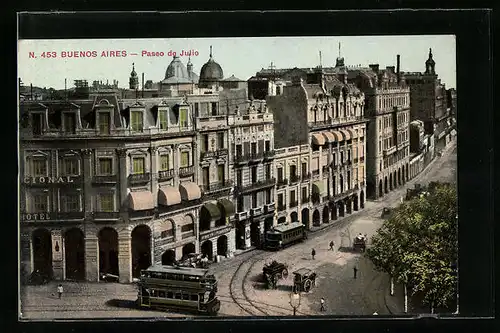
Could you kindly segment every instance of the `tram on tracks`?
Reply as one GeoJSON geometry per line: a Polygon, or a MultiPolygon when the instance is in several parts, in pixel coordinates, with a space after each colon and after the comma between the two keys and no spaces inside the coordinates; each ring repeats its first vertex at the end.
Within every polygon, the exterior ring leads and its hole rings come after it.
{"type": "Polygon", "coordinates": [[[216,296],[217,290],[217,281],[214,275],[209,274],[207,269],[173,266],[156,265],[142,271],[138,285],[138,305],[142,308],[191,311],[212,316],[216,315],[220,308],[220,302],[216,296]]]}
{"type": "Polygon", "coordinates": [[[305,226],[300,222],[292,222],[275,226],[270,230],[266,232],[265,237],[265,243],[264,245],[266,250],[279,250],[285,247],[298,242],[305,240],[307,237],[305,226]]]}

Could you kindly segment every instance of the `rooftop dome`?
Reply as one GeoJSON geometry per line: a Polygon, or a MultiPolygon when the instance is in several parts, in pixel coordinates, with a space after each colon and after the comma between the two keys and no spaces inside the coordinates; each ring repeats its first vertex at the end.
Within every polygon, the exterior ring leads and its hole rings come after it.
{"type": "Polygon", "coordinates": [[[221,67],[218,63],[213,60],[212,53],[212,47],[210,47],[210,57],[208,61],[202,67],[200,73],[200,81],[218,81],[223,79],[223,71],[221,67]]]}
{"type": "Polygon", "coordinates": [[[165,79],[168,79],[174,77],[174,78],[183,79],[190,79],[188,71],[178,56],[174,56],[173,59],[167,68],[165,75],[165,79]]]}

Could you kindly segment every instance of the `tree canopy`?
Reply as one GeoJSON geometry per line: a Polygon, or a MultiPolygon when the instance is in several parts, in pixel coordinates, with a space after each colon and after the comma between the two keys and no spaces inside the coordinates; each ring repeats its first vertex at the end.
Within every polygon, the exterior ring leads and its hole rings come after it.
{"type": "Polygon", "coordinates": [[[404,283],[410,288],[412,296],[420,292],[423,296],[423,303],[432,307],[443,306],[454,297],[456,288],[456,275],[454,271],[457,260],[458,249],[457,244],[458,237],[457,218],[458,206],[456,189],[454,185],[441,183],[432,183],[423,194],[403,203],[395,209],[390,218],[385,221],[375,236],[372,237],[372,246],[368,248],[366,254],[373,263],[377,269],[388,273],[400,283],[404,283]]]}

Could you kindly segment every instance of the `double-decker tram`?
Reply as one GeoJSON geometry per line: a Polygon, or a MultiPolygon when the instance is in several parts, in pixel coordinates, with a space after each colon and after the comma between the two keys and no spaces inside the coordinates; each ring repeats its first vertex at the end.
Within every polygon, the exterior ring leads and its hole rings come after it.
{"type": "Polygon", "coordinates": [[[292,222],[273,227],[272,229],[266,232],[265,239],[265,248],[268,250],[278,250],[286,246],[297,242],[302,241],[307,238],[305,227],[301,222],[292,222]]]}
{"type": "Polygon", "coordinates": [[[216,315],[220,308],[220,301],[216,298],[217,288],[217,282],[214,275],[208,274],[208,269],[203,269],[186,267],[157,265],[141,271],[141,276],[138,285],[138,303],[141,308],[163,309],[182,310],[193,311],[201,314],[216,315]]]}

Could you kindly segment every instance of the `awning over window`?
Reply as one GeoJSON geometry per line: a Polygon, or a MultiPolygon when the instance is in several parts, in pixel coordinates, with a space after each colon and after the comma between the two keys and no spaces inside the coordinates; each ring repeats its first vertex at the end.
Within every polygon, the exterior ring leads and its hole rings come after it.
{"type": "Polygon", "coordinates": [[[145,210],[154,209],[155,205],[153,195],[151,192],[147,191],[138,191],[136,192],[130,192],[128,197],[129,203],[129,207],[131,210],[138,211],[145,210]]]}
{"type": "Polygon", "coordinates": [[[324,182],[322,181],[316,181],[318,182],[314,182],[312,186],[313,193],[322,194],[324,193],[324,182]]]}
{"type": "Polygon", "coordinates": [[[357,138],[356,132],[350,129],[346,129],[346,132],[349,133],[349,134],[352,140],[353,139],[357,138]]]}
{"type": "Polygon", "coordinates": [[[181,197],[182,200],[193,200],[200,199],[201,197],[201,191],[198,185],[192,182],[184,182],[179,185],[179,190],[181,197]]]}
{"type": "Polygon", "coordinates": [[[333,132],[329,132],[335,137],[335,142],[339,142],[343,141],[343,136],[340,132],[336,131],[331,131],[333,132]]]}
{"type": "Polygon", "coordinates": [[[201,216],[203,217],[207,217],[213,221],[218,220],[221,218],[221,212],[217,206],[215,204],[207,202],[202,206],[201,211],[201,216]]]}
{"type": "Polygon", "coordinates": [[[312,136],[312,143],[316,145],[320,145],[320,146],[325,144],[325,139],[322,133],[313,133],[312,136]]]}
{"type": "Polygon", "coordinates": [[[350,133],[345,130],[339,130],[340,134],[341,132],[345,141],[346,139],[346,141],[351,139],[351,137],[350,133]]]}
{"type": "Polygon", "coordinates": [[[334,135],[330,132],[324,131],[326,132],[322,132],[323,135],[326,140],[327,143],[332,143],[336,141],[336,139],[334,135]]]}
{"type": "Polygon", "coordinates": [[[234,215],[235,213],[235,208],[234,203],[227,199],[222,199],[218,200],[217,206],[218,205],[220,210],[226,217],[230,217],[234,215]]]}
{"type": "Polygon", "coordinates": [[[181,203],[181,196],[179,190],[176,188],[171,186],[167,186],[159,189],[158,194],[158,203],[165,206],[169,206],[181,203]]]}

